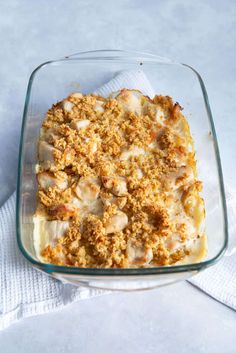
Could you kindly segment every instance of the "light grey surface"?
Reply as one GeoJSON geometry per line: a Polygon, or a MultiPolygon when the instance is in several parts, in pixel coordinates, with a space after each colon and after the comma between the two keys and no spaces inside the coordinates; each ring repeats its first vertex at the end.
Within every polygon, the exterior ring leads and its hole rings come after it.
{"type": "Polygon", "coordinates": [[[11,327],[0,334],[1,352],[14,353],[42,353],[85,353],[95,352],[100,353],[175,353],[235,353],[235,312],[212,300],[189,284],[183,283],[150,291],[127,294],[119,293],[100,297],[73,304],[62,311],[28,319],[11,327]]]}
{"type": "MultiPolygon", "coordinates": [[[[236,4],[235,0],[189,1],[156,1],[130,0],[122,1],[92,0],[52,1],[45,0],[37,1],[14,0],[1,2],[0,21],[0,41],[1,45],[0,66],[0,119],[1,123],[0,136],[0,205],[11,194],[15,187],[17,159],[20,128],[27,83],[31,71],[42,62],[51,59],[62,57],[73,52],[103,48],[131,49],[152,52],[188,63],[197,69],[202,75],[207,87],[219,141],[226,187],[233,187],[236,174],[235,152],[236,148],[236,102],[235,98],[236,86],[236,67],[235,63],[236,43],[236,4]]],[[[121,352],[222,352],[235,352],[234,336],[236,331],[236,313],[216,302],[187,283],[177,285],[149,292],[113,295],[77,303],[60,312],[28,319],[13,326],[0,334],[0,351],[10,352],[121,352]]]]}

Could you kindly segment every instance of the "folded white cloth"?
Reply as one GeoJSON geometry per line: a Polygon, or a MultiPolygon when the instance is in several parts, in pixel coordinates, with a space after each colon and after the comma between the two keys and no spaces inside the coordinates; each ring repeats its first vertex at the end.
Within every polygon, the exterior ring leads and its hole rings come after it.
{"type": "Polygon", "coordinates": [[[226,193],[226,197],[228,214],[228,222],[229,242],[228,249],[225,256],[215,265],[191,278],[190,282],[201,289],[214,298],[228,306],[236,310],[236,196],[234,191],[230,189],[230,191],[226,193]]]}
{"type": "MultiPolygon", "coordinates": [[[[69,303],[107,293],[107,291],[77,287],[62,283],[34,269],[23,257],[19,252],[16,240],[15,225],[15,192],[4,205],[0,208],[0,289],[1,293],[0,300],[0,329],[6,328],[12,323],[24,317],[45,313],[62,307],[69,303]]],[[[191,279],[191,282],[218,300],[231,307],[236,309],[236,254],[231,254],[231,256],[223,258],[220,263],[191,279]]],[[[116,77],[95,92],[100,94],[106,96],[111,92],[124,88],[135,88],[140,89],[143,93],[152,97],[154,92],[148,80],[142,71],[129,71],[118,73],[116,77]]],[[[236,200],[228,196],[229,206],[229,212],[232,217],[230,221],[232,228],[230,229],[231,235],[235,233],[235,224],[236,216],[234,211],[236,200]]]]}
{"type": "Polygon", "coordinates": [[[73,285],[64,284],[50,277],[45,274],[34,269],[23,257],[18,248],[16,240],[15,211],[16,196],[15,192],[0,209],[0,302],[0,330],[6,328],[12,323],[22,318],[38,314],[42,314],[62,307],[71,302],[90,297],[97,296],[105,291],[72,286],[73,285]]]}

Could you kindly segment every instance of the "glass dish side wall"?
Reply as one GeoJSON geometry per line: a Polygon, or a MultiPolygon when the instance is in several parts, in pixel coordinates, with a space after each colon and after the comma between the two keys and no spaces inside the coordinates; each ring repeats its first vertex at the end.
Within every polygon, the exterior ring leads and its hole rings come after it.
{"type": "MultiPolygon", "coordinates": [[[[57,273],[82,274],[99,276],[111,274],[115,276],[119,276],[119,271],[94,269],[89,271],[73,268],[64,268],[60,266],[41,264],[36,259],[33,246],[33,226],[32,219],[36,204],[36,192],[37,188],[35,174],[35,164],[37,160],[37,143],[40,127],[45,114],[52,104],[64,98],[73,91],[80,91],[85,94],[93,91],[114,77],[122,70],[142,70],[149,80],[156,94],[170,95],[184,107],[184,113],[188,119],[195,144],[197,155],[199,178],[204,184],[203,194],[206,206],[206,231],[208,239],[208,254],[206,260],[200,264],[177,266],[162,268],[155,268],[151,269],[151,274],[168,273],[171,277],[175,272],[179,272],[183,275],[185,271],[199,270],[213,263],[223,252],[227,244],[226,213],[222,185],[221,174],[219,175],[220,164],[214,132],[214,127],[210,124],[207,98],[199,83],[199,79],[197,75],[191,68],[149,55],[142,57],[142,54],[136,54],[120,52],[98,52],[89,54],[82,54],[69,59],[46,63],[31,76],[26,101],[21,146],[19,169],[18,198],[17,210],[18,238],[19,245],[26,258],[45,271],[51,273],[57,273]],[[92,54],[97,58],[91,58],[92,54]]],[[[139,277],[147,276],[149,269],[137,269],[133,271],[122,270],[121,276],[133,273],[139,277]]]]}

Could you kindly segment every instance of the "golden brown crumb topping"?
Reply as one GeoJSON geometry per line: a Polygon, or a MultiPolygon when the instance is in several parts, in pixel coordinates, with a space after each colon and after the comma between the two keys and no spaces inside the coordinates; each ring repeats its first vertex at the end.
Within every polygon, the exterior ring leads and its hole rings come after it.
{"type": "Polygon", "coordinates": [[[191,248],[199,238],[204,236],[202,225],[204,218],[204,204],[200,196],[201,184],[196,178],[196,165],[193,144],[186,118],[182,114],[180,105],[167,96],[156,96],[152,99],[144,96],[138,91],[124,89],[108,98],[92,95],[72,94],[63,101],[52,106],[47,113],[42,126],[39,143],[39,163],[37,167],[38,189],[38,206],[36,214],[43,226],[44,233],[37,236],[44,237],[46,233],[49,240],[45,246],[39,250],[44,261],[67,266],[92,267],[138,267],[171,265],[184,260],[191,252],[191,248]]]}

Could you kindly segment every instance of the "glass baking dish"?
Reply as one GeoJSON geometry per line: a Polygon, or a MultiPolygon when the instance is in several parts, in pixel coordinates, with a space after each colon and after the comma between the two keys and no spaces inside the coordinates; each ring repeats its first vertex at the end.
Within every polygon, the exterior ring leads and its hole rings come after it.
{"type": "MultiPolygon", "coordinates": [[[[36,68],[30,76],[26,96],[22,127],[19,158],[17,198],[17,237],[19,248],[27,260],[35,267],[62,281],[84,286],[120,290],[132,290],[152,288],[168,284],[185,279],[214,264],[221,258],[225,251],[228,242],[227,225],[227,218],[223,180],[219,153],[213,120],[204,83],[197,71],[185,64],[181,64],[159,56],[144,53],[115,50],[100,50],[96,51],[79,53],[57,60],[49,61],[36,68]],[[199,180],[203,181],[203,194],[206,210],[206,231],[208,247],[207,256],[203,262],[184,265],[134,269],[106,269],[66,267],[43,263],[36,258],[33,243],[33,215],[35,211],[37,187],[35,172],[35,166],[37,159],[37,142],[42,121],[46,112],[52,104],[65,98],[69,93],[77,91],[87,94],[109,81],[123,70],[135,70],[144,72],[154,90],[157,94],[170,95],[184,107],[184,114],[188,119],[195,144],[199,180]]],[[[136,89],[135,84],[129,88],[136,89]]]]}

